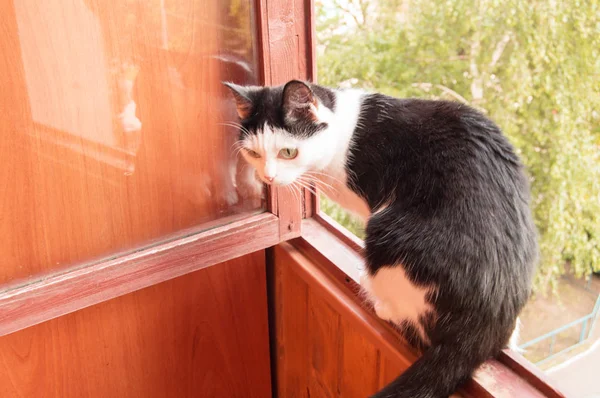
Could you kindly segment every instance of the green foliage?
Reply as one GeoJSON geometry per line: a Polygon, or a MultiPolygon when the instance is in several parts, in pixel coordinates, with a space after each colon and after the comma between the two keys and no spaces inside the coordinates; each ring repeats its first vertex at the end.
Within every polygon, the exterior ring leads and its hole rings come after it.
{"type": "Polygon", "coordinates": [[[334,202],[322,195],[320,198],[320,210],[328,215],[351,232],[360,238],[364,240],[364,226],[361,220],[350,213],[346,211],[334,202]]]}
{"type": "Polygon", "coordinates": [[[318,74],[320,83],[334,86],[341,82],[401,97],[443,98],[466,102],[484,111],[503,128],[525,163],[531,178],[533,211],[539,232],[542,257],[536,283],[538,289],[552,286],[568,261],[577,275],[600,269],[600,5],[598,0],[551,1],[545,0],[447,0],[442,3],[430,0],[318,0],[318,74]]]}

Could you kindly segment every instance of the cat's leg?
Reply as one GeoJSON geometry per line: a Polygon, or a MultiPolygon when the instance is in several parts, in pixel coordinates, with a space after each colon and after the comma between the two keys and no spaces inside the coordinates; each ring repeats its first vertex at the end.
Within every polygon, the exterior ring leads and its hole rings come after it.
{"type": "Polygon", "coordinates": [[[239,200],[238,193],[236,189],[235,180],[235,176],[237,159],[233,158],[234,159],[230,158],[226,168],[225,167],[221,169],[222,179],[222,188],[219,195],[221,201],[225,203],[229,206],[233,206],[237,204],[239,200]]]}
{"type": "Polygon", "coordinates": [[[368,298],[373,305],[377,316],[399,326],[407,324],[413,325],[420,339],[426,343],[428,339],[422,325],[421,320],[434,311],[427,298],[431,295],[431,288],[417,286],[408,279],[402,265],[379,267],[374,276],[365,271],[361,276],[360,283],[368,298]]]}
{"type": "Polygon", "coordinates": [[[362,271],[360,275],[360,284],[363,290],[367,297],[367,300],[372,304],[376,314],[380,318],[387,321],[393,321],[393,313],[388,304],[387,304],[382,300],[375,296],[372,290],[372,286],[371,279],[366,271],[362,271]]]}
{"type": "Polygon", "coordinates": [[[244,162],[240,159],[237,164],[236,173],[236,183],[237,189],[243,200],[260,200],[264,198],[264,185],[256,176],[256,170],[252,167],[244,162]]]}

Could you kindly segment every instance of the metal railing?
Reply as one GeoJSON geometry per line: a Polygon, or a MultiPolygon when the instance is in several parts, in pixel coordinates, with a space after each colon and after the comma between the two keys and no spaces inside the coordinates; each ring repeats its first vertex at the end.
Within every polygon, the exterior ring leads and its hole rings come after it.
{"type": "Polygon", "coordinates": [[[540,365],[561,354],[566,353],[584,344],[591,335],[594,329],[598,314],[600,310],[600,294],[596,300],[594,307],[591,313],[556,329],[550,332],[531,340],[523,344],[518,348],[525,349],[546,340],[550,339],[550,345],[548,355],[542,359],[536,362],[536,365],[540,365]],[[558,334],[559,334],[569,329],[577,327],[579,324],[581,328],[578,342],[555,353],[554,350],[558,334]]]}

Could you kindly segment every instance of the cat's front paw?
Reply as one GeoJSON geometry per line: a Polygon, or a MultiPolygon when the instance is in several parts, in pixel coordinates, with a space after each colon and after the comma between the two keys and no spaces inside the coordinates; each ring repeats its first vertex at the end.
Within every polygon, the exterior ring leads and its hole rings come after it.
{"type": "Polygon", "coordinates": [[[374,296],[371,291],[371,286],[372,280],[368,273],[364,270],[361,270],[359,276],[359,282],[363,290],[366,295],[368,300],[373,303],[373,307],[377,316],[382,319],[387,321],[391,321],[393,317],[393,313],[388,305],[374,296]]]}
{"type": "Polygon", "coordinates": [[[239,184],[238,187],[238,192],[241,197],[245,200],[264,199],[264,191],[262,185],[254,184],[239,184]]]}
{"type": "Polygon", "coordinates": [[[238,194],[234,188],[230,188],[232,189],[222,192],[219,196],[219,201],[226,204],[226,205],[230,207],[235,205],[239,202],[239,198],[238,194]]]}
{"type": "Polygon", "coordinates": [[[386,304],[380,301],[376,301],[374,304],[374,309],[378,317],[384,320],[388,321],[392,321],[392,312],[386,304]]]}
{"type": "Polygon", "coordinates": [[[253,176],[253,174],[238,181],[237,188],[238,192],[243,199],[246,200],[264,199],[264,185],[253,176]]]}

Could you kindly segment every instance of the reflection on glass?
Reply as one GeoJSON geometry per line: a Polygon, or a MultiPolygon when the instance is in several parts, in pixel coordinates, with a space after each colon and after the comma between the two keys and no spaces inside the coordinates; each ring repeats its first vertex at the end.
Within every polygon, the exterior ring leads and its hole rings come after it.
{"type": "Polygon", "coordinates": [[[231,150],[238,130],[223,122],[235,119],[235,110],[221,81],[226,80],[255,85],[256,69],[252,0],[129,0],[125,1],[77,0],[16,0],[2,3],[0,10],[4,28],[0,41],[5,62],[0,63],[0,82],[3,88],[0,118],[0,251],[3,255],[0,283],[66,265],[90,260],[154,242],[195,226],[209,227],[263,208],[260,187],[231,150]]]}

